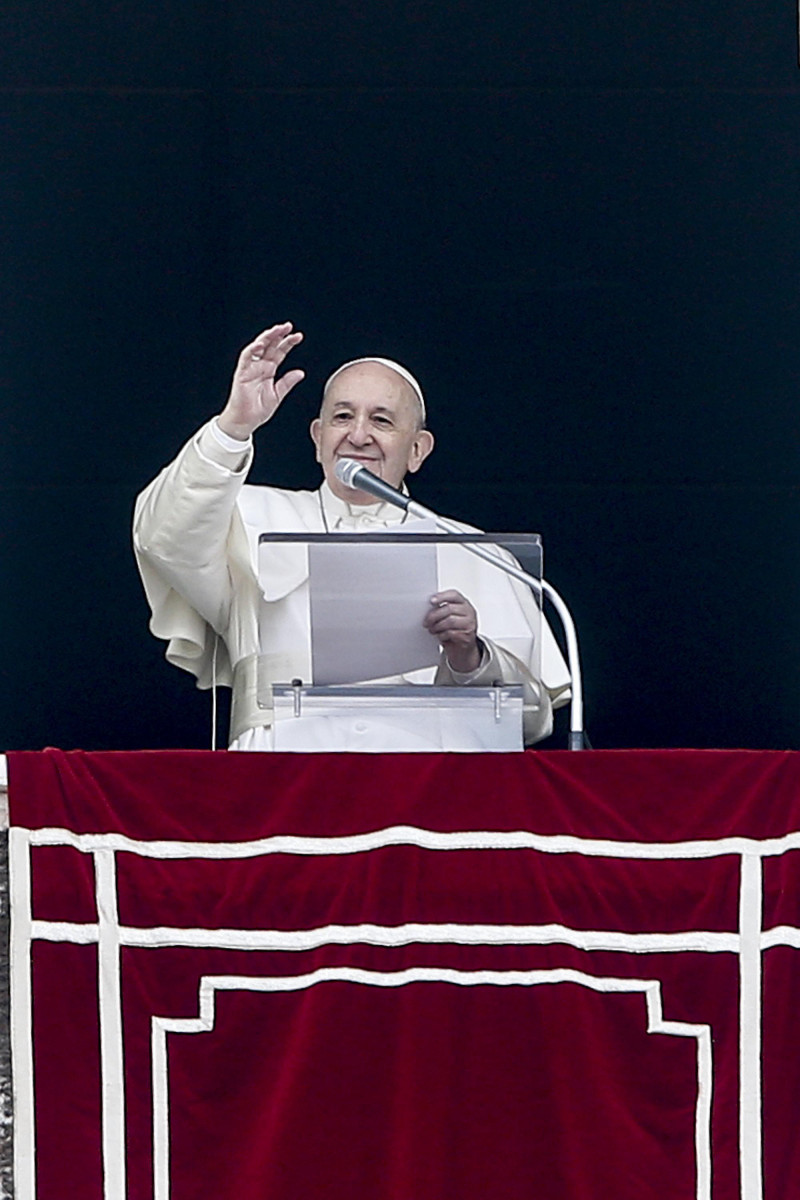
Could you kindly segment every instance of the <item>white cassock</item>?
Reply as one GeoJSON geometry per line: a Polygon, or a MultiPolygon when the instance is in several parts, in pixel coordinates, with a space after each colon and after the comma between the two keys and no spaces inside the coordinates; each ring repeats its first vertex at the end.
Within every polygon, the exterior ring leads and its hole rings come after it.
{"type": "MultiPolygon", "coordinates": [[[[253,453],[251,443],[234,450],[209,422],[137,498],[134,521],[134,549],[152,614],[150,631],[167,642],[166,659],[194,674],[201,689],[220,683],[233,688],[230,739],[231,749],[273,749],[272,710],[258,707],[256,696],[257,664],[261,648],[261,675],[276,683],[312,679],[306,578],[297,577],[296,558],[283,556],[278,547],[267,557],[271,567],[258,585],[258,540],[261,533],[391,530],[403,520],[403,514],[391,505],[350,506],[335,496],[324,482],[317,492],[284,490],[245,484],[253,453]]],[[[569,673],[547,623],[542,619],[528,589],[462,549],[449,547],[439,549],[440,587],[458,589],[476,608],[485,652],[478,670],[463,676],[452,671],[442,654],[437,668],[380,681],[386,683],[435,683],[440,686],[488,686],[497,681],[522,684],[525,701],[525,740],[528,745],[548,735],[552,727],[552,709],[569,700],[569,673]]],[[[380,747],[359,745],[359,749],[390,749],[383,739],[380,747]]]]}

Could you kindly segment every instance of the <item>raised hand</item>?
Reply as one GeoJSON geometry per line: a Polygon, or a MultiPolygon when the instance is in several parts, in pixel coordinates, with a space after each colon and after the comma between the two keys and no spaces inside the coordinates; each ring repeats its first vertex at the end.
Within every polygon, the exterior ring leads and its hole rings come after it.
{"type": "Polygon", "coordinates": [[[303,370],[292,370],[277,379],[277,373],[291,349],[302,341],[303,333],[293,331],[292,322],[284,322],[266,330],[241,351],[233,377],[228,401],[218,420],[220,428],[231,437],[246,441],[254,431],[271,419],[277,409],[294,386],[304,378],[303,370]]]}
{"type": "Polygon", "coordinates": [[[422,624],[438,639],[444,650],[449,666],[458,673],[467,673],[477,669],[481,661],[481,649],[477,632],[477,613],[471,603],[459,592],[453,588],[431,596],[431,606],[422,624]]]}

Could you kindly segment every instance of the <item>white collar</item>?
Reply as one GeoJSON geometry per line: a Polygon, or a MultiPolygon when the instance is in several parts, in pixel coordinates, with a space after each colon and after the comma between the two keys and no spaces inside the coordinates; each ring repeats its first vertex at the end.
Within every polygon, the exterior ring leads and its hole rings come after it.
{"type": "MultiPolygon", "coordinates": [[[[320,504],[324,522],[330,531],[340,528],[354,528],[367,525],[391,525],[401,523],[405,518],[405,513],[393,505],[383,502],[366,505],[352,505],[336,496],[324,480],[319,490],[320,504]]],[[[401,490],[406,491],[404,484],[401,490]]]]}

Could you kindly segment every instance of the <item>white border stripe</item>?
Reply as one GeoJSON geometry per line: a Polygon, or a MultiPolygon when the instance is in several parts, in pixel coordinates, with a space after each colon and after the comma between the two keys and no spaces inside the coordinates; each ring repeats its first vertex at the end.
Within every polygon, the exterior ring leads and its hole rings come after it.
{"type": "Polygon", "coordinates": [[[697,1045],[697,1070],[698,1086],[695,1121],[696,1200],[711,1200],[711,1151],[710,1130],[713,1069],[710,1026],[663,1020],[660,981],[593,976],[573,969],[518,971],[461,971],[456,969],[419,967],[395,972],[379,972],[358,968],[332,967],[297,976],[276,977],[207,976],[200,980],[197,1018],[169,1018],[153,1016],[151,1023],[154,1139],[154,1200],[170,1200],[169,1093],[167,1033],[207,1033],[215,1027],[215,992],[245,990],[271,993],[303,990],[325,982],[340,981],[378,987],[398,987],[417,982],[444,982],[462,986],[532,986],[545,984],[574,983],[601,993],[643,993],[646,1001],[648,1032],[695,1038],[697,1045]]]}
{"type": "Polygon", "coordinates": [[[762,866],[760,859],[752,854],[742,858],[740,902],[740,931],[741,939],[740,962],[740,1159],[742,1200],[762,1200],[761,1065],[761,986],[762,866]]]}
{"type": "Polygon", "coordinates": [[[166,1036],[161,1018],[153,1017],[151,1021],[151,1062],[153,1138],[153,1166],[154,1200],[169,1196],[170,1189],[169,1138],[169,1086],[166,1036]]]}
{"type": "Polygon", "coordinates": [[[764,931],[761,935],[761,949],[764,950],[779,946],[785,946],[800,949],[800,928],[781,925],[764,931]]]}
{"type": "Polygon", "coordinates": [[[647,999],[649,1023],[648,1032],[659,1032],[676,1036],[694,1036],[698,1042],[697,1071],[697,1097],[695,1117],[695,1142],[698,1197],[710,1197],[712,1178],[711,1125],[713,1087],[713,1055],[710,1025],[668,1021],[663,1020],[660,986],[647,992],[647,999]]]}
{"type": "Polygon", "coordinates": [[[56,827],[30,830],[30,842],[35,845],[69,845],[86,854],[105,849],[134,853],[143,857],[166,860],[187,858],[240,859],[270,854],[319,855],[345,855],[365,852],[388,846],[411,845],[430,850],[498,850],[529,849],[551,854],[575,853],[583,856],[653,860],[701,859],[732,855],[776,856],[800,848],[800,830],[778,838],[758,839],[737,837],[681,842],[647,843],[585,838],[568,835],[541,835],[528,832],[464,831],[444,833],[411,826],[394,826],[362,834],[339,837],[308,837],[281,835],[245,842],[196,842],[136,840],[120,834],[78,834],[56,827]]]}
{"type": "MultiPolygon", "coordinates": [[[[332,942],[346,944],[353,940],[379,945],[402,945],[433,940],[424,931],[437,930],[442,935],[437,940],[463,944],[494,942],[526,944],[564,944],[587,950],[609,950],[638,953],[663,952],[739,952],[740,934],[715,931],[631,934],[619,931],[578,930],[559,925],[537,926],[483,926],[450,924],[405,925],[389,927],[363,924],[350,926],[331,926],[289,931],[191,928],[162,926],[146,927],[119,926],[120,945],[156,947],[188,946],[251,950],[306,950],[332,942]],[[398,931],[403,937],[390,937],[385,930],[398,931]]],[[[94,945],[98,939],[98,924],[32,920],[31,939],[94,945]]],[[[763,931],[760,938],[761,951],[780,946],[800,949],[800,928],[781,925],[763,931]]]]}
{"type": "Polygon", "coordinates": [[[14,1187],[17,1200],[35,1200],[36,1188],[34,1068],[33,1047],[31,957],[31,935],[32,913],[30,844],[28,831],[13,827],[9,832],[10,936],[11,1041],[13,1058],[13,1089],[14,1187]]]}
{"type": "Polygon", "coordinates": [[[102,1133],[104,1188],[104,1200],[123,1200],[126,1193],[124,1072],[122,1031],[120,953],[116,882],[116,859],[113,850],[106,849],[95,852],[96,900],[99,923],[98,944],[98,986],[102,1096],[102,1133]]]}
{"type": "Polygon", "coordinates": [[[53,942],[69,942],[77,944],[96,944],[99,939],[99,927],[97,923],[54,922],[39,920],[33,920],[31,924],[31,937],[35,940],[45,940],[53,942]]]}
{"type": "MultiPolygon", "coordinates": [[[[332,925],[304,930],[251,930],[220,928],[146,927],[119,926],[118,932],[120,945],[150,948],[179,947],[215,948],[254,951],[305,951],[332,944],[349,945],[354,943],[392,947],[421,943],[465,945],[567,945],[588,951],[614,951],[624,953],[698,952],[703,953],[739,953],[739,933],[696,931],[673,933],[627,933],[619,931],[579,930],[556,924],[538,926],[443,923],[407,923],[397,926],[383,926],[372,924],[332,925]]],[[[93,943],[98,939],[98,924],[33,921],[32,938],[58,942],[93,943]]]]}

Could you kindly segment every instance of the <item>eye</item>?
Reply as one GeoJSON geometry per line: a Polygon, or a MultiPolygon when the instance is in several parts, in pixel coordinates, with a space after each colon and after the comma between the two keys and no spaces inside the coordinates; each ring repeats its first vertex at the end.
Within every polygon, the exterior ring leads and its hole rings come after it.
{"type": "Polygon", "coordinates": [[[386,416],[379,414],[377,414],[373,417],[374,423],[383,427],[387,427],[391,426],[391,420],[386,416]]]}
{"type": "Polygon", "coordinates": [[[351,415],[349,411],[345,410],[339,410],[332,415],[332,422],[335,424],[340,424],[345,423],[350,419],[351,415]]]}

